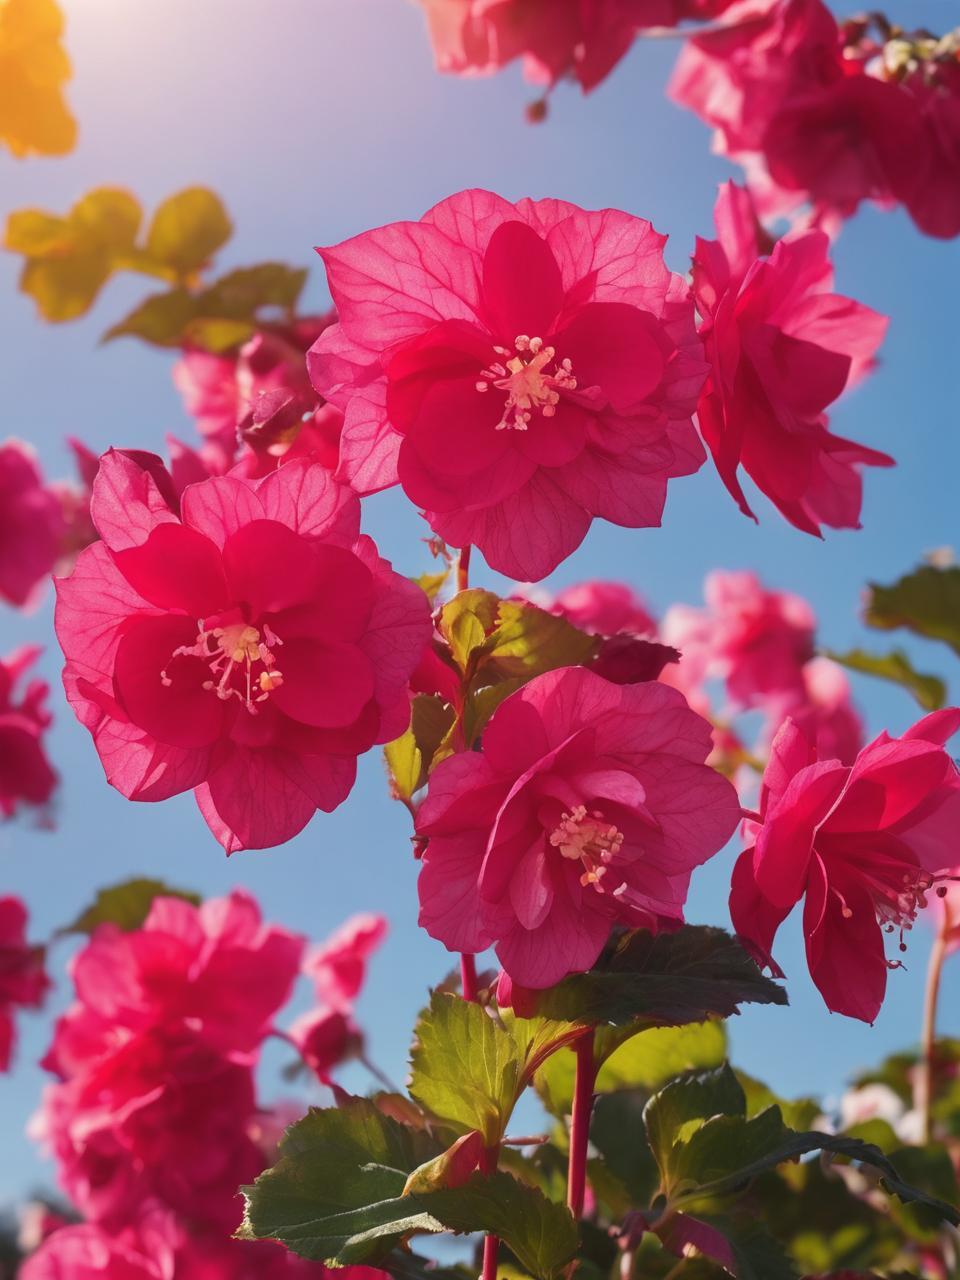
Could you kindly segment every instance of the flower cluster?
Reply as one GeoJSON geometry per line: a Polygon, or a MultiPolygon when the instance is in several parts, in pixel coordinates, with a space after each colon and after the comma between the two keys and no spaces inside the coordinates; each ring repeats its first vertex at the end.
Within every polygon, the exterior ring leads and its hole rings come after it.
{"type": "Polygon", "coordinates": [[[669,478],[694,473],[705,457],[691,420],[705,372],[689,289],[663,262],[663,239],[642,219],[611,210],[591,213],[557,200],[508,202],[488,191],[463,192],[440,203],[418,222],[393,224],[322,251],[339,319],[312,347],[307,359],[316,390],[345,412],[338,476],[364,494],[399,483],[437,534],[453,546],[477,545],[492,567],[521,580],[541,579],[578,546],[595,516],[634,528],[660,524],[669,478]]]}
{"type": "Polygon", "coordinates": [[[333,810],[353,787],[357,755],[403,731],[409,717],[408,681],[429,635],[428,605],[421,589],[394,573],[370,540],[359,536],[359,502],[321,467],[301,458],[257,481],[230,475],[187,487],[180,502],[132,457],[114,452],[104,457],[94,486],[91,513],[101,539],[82,553],[71,577],[58,581],[57,629],[67,660],[64,676],[68,699],[93,735],[110,783],[131,799],[154,801],[193,789],[204,818],[226,851],[277,844],[300,832],[318,808],[333,810]]]}
{"type": "Polygon", "coordinates": [[[332,470],[336,465],[342,414],[319,398],[311,386],[304,362],[304,354],[335,318],[335,313],[302,317],[284,326],[264,326],[234,353],[222,355],[187,346],[173,370],[175,382],[204,442],[199,451],[174,439],[170,444],[179,488],[208,474],[220,474],[237,464],[248,477],[262,476],[282,463],[307,455],[332,470]]]}
{"type": "Polygon", "coordinates": [[[47,805],[58,780],[47,758],[43,737],[52,720],[45,706],[50,690],[45,681],[33,679],[21,693],[16,687],[41,653],[35,646],[19,650],[0,661],[0,818],[10,818],[24,805],[38,807],[47,805]]]}
{"type": "Polygon", "coordinates": [[[668,91],[676,101],[694,111],[716,129],[716,149],[743,164],[757,197],[770,214],[789,212],[806,201],[816,219],[849,217],[863,200],[904,204],[921,231],[946,239],[960,233],[960,74],[957,31],[939,40],[924,32],[911,35],[880,20],[861,19],[839,25],[822,0],[739,0],[726,10],[724,29],[692,37],[682,53],[668,91]]]}
{"type": "Polygon", "coordinates": [[[45,970],[43,949],[29,944],[26,937],[27,913],[25,906],[17,897],[0,897],[0,1072],[6,1072],[10,1067],[15,1043],[14,1008],[38,1008],[49,986],[45,970]]]}
{"type": "Polygon", "coordinates": [[[681,20],[714,17],[730,7],[734,0],[419,0],[424,7],[438,70],[460,74],[488,74],[522,56],[527,80],[549,87],[564,77],[575,78],[585,92],[596,88],[629,50],[637,34],[645,28],[677,25],[681,20]]]}
{"type": "MultiPolygon", "coordinates": [[[[198,907],[176,897],[156,897],[143,927],[126,934],[111,924],[101,925],[71,963],[76,1002],[60,1020],[44,1064],[58,1079],[47,1090],[34,1129],[55,1155],[61,1186],[88,1221],[55,1229],[24,1267],[26,1277],[77,1280],[105,1272],[136,1280],[186,1280],[200,1275],[232,1280],[323,1274],[323,1268],[303,1263],[273,1246],[241,1243],[228,1238],[239,1222],[238,1184],[255,1178],[272,1156],[265,1113],[258,1107],[254,1074],[263,1040],[274,1031],[274,1018],[289,997],[303,961],[304,939],[262,921],[257,903],[241,890],[198,907]]],[[[309,960],[309,968],[324,964],[328,981],[357,996],[376,921],[351,921],[309,960]]]]}

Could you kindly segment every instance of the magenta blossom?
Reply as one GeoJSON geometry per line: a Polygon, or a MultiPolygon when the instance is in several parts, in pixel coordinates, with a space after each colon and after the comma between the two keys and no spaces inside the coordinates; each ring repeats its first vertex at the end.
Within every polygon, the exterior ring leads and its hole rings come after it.
{"type": "Polygon", "coordinates": [[[350,918],[322,943],[308,951],[302,970],[313,981],[318,999],[336,1008],[349,1008],[360,992],[365,979],[367,962],[385,939],[389,924],[383,915],[364,913],[350,918]]]}
{"type": "Polygon", "coordinates": [[[23,647],[0,661],[0,818],[11,818],[22,805],[43,806],[49,801],[58,779],[46,756],[43,736],[52,721],[46,706],[50,686],[43,680],[31,679],[21,693],[18,688],[22,678],[43,651],[36,647],[23,647]]]}
{"type": "Polygon", "coordinates": [[[820,231],[792,234],[778,242],[769,257],[760,256],[756,220],[748,194],[729,183],[720,190],[715,212],[719,240],[698,240],[693,269],[694,292],[703,321],[700,329],[712,368],[698,405],[699,424],[723,481],[745,515],[755,518],[736,475],[741,466],[786,518],[799,529],[819,536],[822,523],[834,528],[858,528],[862,498],[861,466],[893,466],[889,456],[830,434],[824,410],[868,368],[886,329],[886,319],[860,304],[832,292],[833,272],[828,257],[829,239],[820,231]]]}
{"type": "Polygon", "coordinates": [[[435,769],[417,821],[417,833],[427,840],[419,883],[420,923],[451,950],[477,953],[494,943],[501,964],[515,982],[534,989],[550,986],[569,972],[586,970],[596,961],[614,923],[653,929],[680,924],[691,871],[719,850],[735,829],[740,810],[733,786],[703,763],[711,748],[711,729],[676,691],[656,683],[616,686],[581,668],[566,668],[538,677],[503,702],[485,729],[483,751],[450,756],[435,769]]]}
{"type": "Polygon", "coordinates": [[[764,776],[758,820],[747,823],[746,833],[752,844],[737,860],[729,903],[734,927],[767,964],[777,929],[796,904],[803,898],[807,961],[813,980],[830,1010],[872,1023],[884,999],[888,968],[901,965],[885,958],[884,933],[898,936],[900,951],[907,949],[904,937],[932,892],[946,891],[948,871],[956,856],[956,833],[960,825],[960,772],[942,745],[960,728],[960,710],[951,708],[927,716],[896,740],[884,733],[861,751],[851,767],[819,756],[802,731],[788,719],[774,741],[764,776]]]}
{"type": "Polygon", "coordinates": [[[541,607],[568,620],[575,626],[591,634],[606,636],[625,634],[641,637],[656,636],[658,623],[647,605],[625,582],[592,580],[565,587],[553,597],[535,595],[532,601],[541,607]]]}
{"type": "Polygon", "coordinates": [[[0,600],[20,607],[33,605],[43,584],[61,554],[66,528],[61,502],[51,488],[46,485],[32,450],[18,441],[9,440],[0,445],[0,600]]]}
{"type": "Polygon", "coordinates": [[[17,897],[0,897],[0,1072],[8,1071],[10,1065],[15,1041],[14,1008],[38,1008],[50,984],[45,972],[43,948],[28,944],[26,936],[27,914],[25,906],[17,897]]]}
{"type": "Polygon", "coordinates": [[[852,699],[849,681],[842,667],[827,657],[818,656],[805,663],[802,669],[803,690],[786,692],[783,696],[770,698],[764,707],[766,720],[759,753],[766,758],[771,742],[785,719],[790,718],[815,746],[818,759],[838,759],[845,765],[852,764],[864,744],[864,725],[852,699]]]}
{"type": "Polygon", "coordinates": [[[754,573],[716,570],[708,574],[704,583],[705,609],[673,605],[664,617],[661,634],[665,642],[676,647],[683,654],[679,669],[692,688],[701,685],[705,679],[717,677],[724,681],[731,704],[738,709],[762,706],[772,697],[802,698],[805,692],[804,664],[812,657],[816,620],[810,605],[796,594],[767,590],[754,573]]]}
{"type": "Polygon", "coordinates": [[[704,372],[688,288],[663,265],[663,241],[644,220],[611,210],[590,213],[556,200],[509,202],[489,192],[473,190],[446,199],[416,223],[393,224],[321,251],[341,320],[323,333],[307,357],[316,390],[345,411],[339,475],[362,493],[400,483],[438,534],[455,547],[477,544],[493,567],[519,580],[538,581],[578,546],[595,516],[632,528],[660,524],[668,478],[695,472],[705,457],[690,418],[704,372]]]}
{"type": "Polygon", "coordinates": [[[72,576],[58,581],[56,626],[66,658],[64,678],[68,699],[94,738],[109,781],[131,800],[156,801],[193,788],[203,816],[226,851],[279,844],[297,834],[318,809],[333,810],[352,789],[358,754],[403,732],[409,720],[408,680],[430,635],[429,606],[420,589],[391,570],[369,539],[359,536],[359,502],[321,467],[297,460],[256,482],[226,475],[189,486],[183,493],[179,520],[161,494],[152,474],[121,454],[105,454],[94,488],[92,514],[102,540],[82,552],[72,576]]]}

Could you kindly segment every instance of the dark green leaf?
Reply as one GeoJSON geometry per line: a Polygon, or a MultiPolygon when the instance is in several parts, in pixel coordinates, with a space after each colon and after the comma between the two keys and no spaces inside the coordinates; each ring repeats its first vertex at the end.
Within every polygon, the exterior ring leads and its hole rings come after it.
{"type": "Polygon", "coordinates": [[[591,1142],[603,1159],[603,1168],[620,1182],[628,1195],[630,1207],[649,1205],[657,1190],[659,1180],[657,1166],[647,1141],[643,1117],[645,1095],[628,1090],[599,1097],[596,1102],[590,1132],[591,1142]]]}
{"type": "Polygon", "coordinates": [[[199,896],[191,892],[171,887],[162,881],[148,878],[135,878],[117,885],[100,890],[92,904],[88,907],[70,924],[60,930],[60,934],[77,933],[90,934],[100,925],[106,923],[115,925],[126,932],[141,928],[149,914],[154,899],[158,897],[175,897],[198,906],[201,900],[199,896]]]}
{"type": "Polygon", "coordinates": [[[624,935],[600,968],[565,979],[542,999],[539,1011],[550,1018],[627,1024],[635,1021],[645,1025],[678,1025],[734,1015],[743,1003],[787,1004],[785,990],[763,974],[738,941],[721,929],[703,926],[684,926],[675,932],[654,935],[642,930],[624,935]]]}
{"type": "Polygon", "coordinates": [[[908,656],[899,648],[882,655],[872,654],[859,648],[843,653],[826,650],[826,656],[853,671],[881,678],[900,685],[909,691],[923,708],[930,711],[944,707],[947,692],[945,682],[937,676],[919,673],[913,667],[908,656]]]}
{"type": "MultiPolygon", "coordinates": [[[[930,1144],[925,1147],[902,1147],[890,1153],[890,1159],[900,1177],[925,1193],[951,1205],[960,1204],[960,1188],[953,1163],[948,1152],[942,1145],[930,1144]]],[[[892,1202],[891,1209],[895,1219],[908,1236],[922,1243],[929,1244],[935,1243],[942,1229],[942,1213],[920,1200],[913,1203],[892,1202]]]]}
{"type": "Polygon", "coordinates": [[[439,1153],[439,1144],[422,1130],[411,1129],[382,1114],[370,1101],[353,1099],[340,1109],[313,1111],[288,1130],[282,1142],[280,1161],[244,1191],[247,1205],[242,1235],[246,1238],[275,1238],[302,1257],[344,1265],[384,1257],[408,1232],[493,1232],[500,1235],[532,1275],[548,1280],[575,1254],[577,1241],[575,1223],[567,1210],[504,1173],[472,1176],[462,1187],[403,1195],[408,1175],[439,1153]]]}
{"type": "Polygon", "coordinates": [[[795,1100],[786,1100],[773,1093],[768,1087],[740,1070],[736,1070],[737,1079],[744,1091],[747,1107],[746,1113],[749,1118],[772,1106],[778,1106],[786,1124],[795,1129],[808,1129],[822,1112],[822,1106],[813,1098],[802,1098],[795,1100]]]}
{"type": "Polygon", "coordinates": [[[719,1068],[686,1076],[668,1084],[650,1099],[644,1110],[644,1121],[649,1142],[660,1171],[664,1193],[669,1193],[679,1180],[683,1149],[693,1133],[713,1117],[729,1117],[744,1123],[746,1104],[744,1093],[734,1073],[727,1063],[719,1068]]]}
{"type": "Polygon", "coordinates": [[[889,586],[871,584],[865,615],[866,624],[879,629],[886,630],[904,627],[919,635],[943,641],[960,655],[960,567],[939,568],[926,564],[889,586]]]}

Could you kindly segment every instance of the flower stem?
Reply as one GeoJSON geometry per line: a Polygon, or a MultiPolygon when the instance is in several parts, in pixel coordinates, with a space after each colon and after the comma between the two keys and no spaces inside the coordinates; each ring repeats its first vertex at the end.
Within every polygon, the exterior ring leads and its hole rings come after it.
{"type": "Polygon", "coordinates": [[[464,591],[468,589],[469,581],[469,571],[471,552],[471,545],[467,544],[460,552],[457,569],[457,587],[458,591],[464,591]]]}
{"type": "Polygon", "coordinates": [[[945,909],[931,950],[928,966],[925,991],[921,1043],[921,1056],[915,1090],[915,1106],[920,1115],[921,1123],[921,1143],[926,1144],[930,1143],[932,1126],[931,1109],[934,1097],[934,1085],[936,1042],[936,1019],[943,964],[947,953],[947,943],[952,923],[949,908],[945,909]]]}
{"type": "MultiPolygon", "coordinates": [[[[498,1253],[500,1241],[496,1235],[488,1234],[484,1240],[483,1249],[482,1272],[481,1280],[497,1280],[497,1271],[498,1253]]],[[[480,1171],[485,1174],[490,1174],[496,1171],[499,1157],[499,1145],[485,1148],[480,1157],[479,1166],[480,1171]]]]}
{"type": "Polygon", "coordinates": [[[475,955],[468,953],[461,953],[461,977],[462,995],[465,1000],[476,1002],[478,997],[478,985],[475,960],[475,955]]]}
{"type": "Polygon", "coordinates": [[[582,1217],[585,1199],[587,1149],[597,1070],[594,1059],[594,1033],[592,1029],[573,1045],[576,1056],[576,1072],[572,1115],[571,1120],[568,1173],[567,1204],[575,1218],[582,1217]]]}

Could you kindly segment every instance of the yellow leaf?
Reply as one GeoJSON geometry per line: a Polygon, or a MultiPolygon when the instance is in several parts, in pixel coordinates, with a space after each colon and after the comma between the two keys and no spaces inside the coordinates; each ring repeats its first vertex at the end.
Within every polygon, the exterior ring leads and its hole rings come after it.
{"type": "Polygon", "coordinates": [[[70,75],[70,64],[61,42],[63,23],[61,12],[54,0],[1,0],[0,5],[0,144],[5,144],[15,156],[22,157],[30,154],[57,155],[71,151],[76,142],[76,124],[63,99],[62,86],[70,75]]]}
{"type": "Polygon", "coordinates": [[[103,257],[98,255],[29,259],[23,268],[19,286],[21,291],[33,297],[43,319],[52,322],[62,322],[82,316],[90,307],[110,273],[109,262],[103,257]]]}

